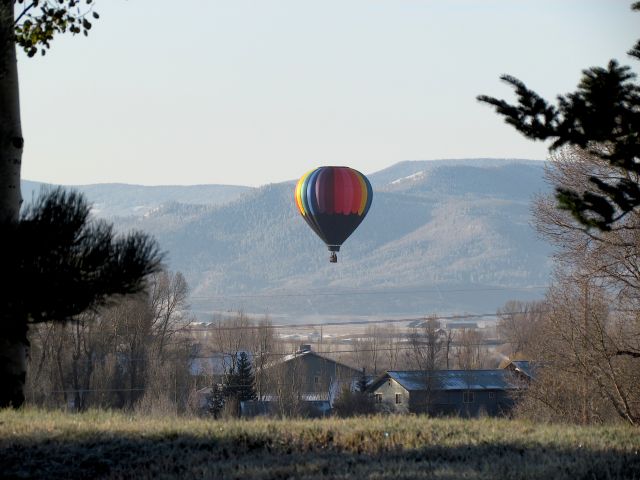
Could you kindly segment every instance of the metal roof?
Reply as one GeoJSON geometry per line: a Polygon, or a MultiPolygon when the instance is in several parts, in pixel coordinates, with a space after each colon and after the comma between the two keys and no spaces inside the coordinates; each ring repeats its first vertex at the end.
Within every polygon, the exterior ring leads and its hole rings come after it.
{"type": "Polygon", "coordinates": [[[389,371],[385,374],[397,382],[408,391],[419,391],[428,389],[435,390],[504,390],[518,388],[513,379],[512,372],[502,369],[496,370],[440,370],[428,372],[420,371],[389,371]]]}
{"type": "MultiPolygon", "coordinates": [[[[299,393],[299,399],[303,401],[309,402],[320,401],[329,401],[329,393],[325,392],[310,392],[306,393],[299,393]]],[[[270,394],[262,395],[261,400],[265,402],[276,402],[280,399],[278,395],[270,394]]]]}
{"type": "Polygon", "coordinates": [[[534,368],[529,361],[523,360],[516,360],[510,362],[514,367],[515,371],[518,371],[531,378],[535,377],[534,376],[534,368]]]}
{"type": "MultiPolygon", "coordinates": [[[[346,364],[329,357],[324,354],[320,354],[312,350],[306,350],[304,351],[298,351],[294,353],[282,356],[272,362],[267,363],[263,368],[267,369],[275,366],[281,364],[294,360],[308,356],[315,356],[327,361],[332,362],[343,367],[353,370],[355,372],[359,373],[358,370],[346,364]]],[[[333,353],[339,354],[340,350],[333,353]]]]}

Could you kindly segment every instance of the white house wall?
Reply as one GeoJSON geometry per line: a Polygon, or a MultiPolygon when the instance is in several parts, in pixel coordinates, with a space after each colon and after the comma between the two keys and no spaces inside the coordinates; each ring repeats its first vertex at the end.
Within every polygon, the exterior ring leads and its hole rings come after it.
{"type": "Polygon", "coordinates": [[[374,395],[382,395],[382,404],[391,411],[397,413],[409,413],[409,392],[405,389],[397,382],[389,377],[383,384],[374,391],[374,395]],[[396,403],[396,394],[400,394],[401,403],[396,403]]]}

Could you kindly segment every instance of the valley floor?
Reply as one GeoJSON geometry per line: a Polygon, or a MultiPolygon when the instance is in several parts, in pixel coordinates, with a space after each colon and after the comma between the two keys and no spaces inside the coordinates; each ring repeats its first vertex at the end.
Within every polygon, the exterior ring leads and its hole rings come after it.
{"type": "Polygon", "coordinates": [[[72,414],[25,409],[21,411],[0,411],[0,478],[45,478],[50,479],[83,478],[182,478],[268,479],[287,478],[367,478],[386,479],[430,478],[451,480],[460,478],[547,479],[640,479],[640,430],[625,425],[581,427],[568,425],[542,425],[503,419],[434,419],[412,416],[390,416],[352,419],[219,421],[198,418],[129,416],[121,413],[93,411],[81,414],[72,414]]]}

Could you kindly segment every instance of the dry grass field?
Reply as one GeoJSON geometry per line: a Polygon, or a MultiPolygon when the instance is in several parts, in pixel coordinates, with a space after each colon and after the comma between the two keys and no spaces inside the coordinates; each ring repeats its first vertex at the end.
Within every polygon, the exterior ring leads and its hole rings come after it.
{"type": "Polygon", "coordinates": [[[120,413],[97,411],[74,414],[28,410],[0,412],[0,478],[32,478],[55,479],[84,478],[186,479],[213,478],[235,479],[344,478],[407,479],[411,478],[458,479],[640,479],[640,430],[623,425],[582,427],[567,425],[540,425],[503,419],[434,419],[412,416],[393,416],[349,419],[220,421],[174,417],[167,418],[135,417],[120,413]]]}

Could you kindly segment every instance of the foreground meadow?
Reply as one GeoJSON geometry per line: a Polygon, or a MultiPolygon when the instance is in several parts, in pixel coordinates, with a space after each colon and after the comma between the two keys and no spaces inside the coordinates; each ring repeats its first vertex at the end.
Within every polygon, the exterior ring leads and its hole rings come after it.
{"type": "Polygon", "coordinates": [[[451,480],[461,478],[640,479],[640,431],[626,425],[581,427],[566,425],[537,425],[526,422],[501,419],[434,419],[412,416],[394,416],[350,419],[219,421],[174,417],[146,417],[95,411],[79,414],[28,410],[0,412],[0,478],[44,478],[48,479],[79,478],[223,478],[227,479],[328,478],[431,478],[451,480]]]}

